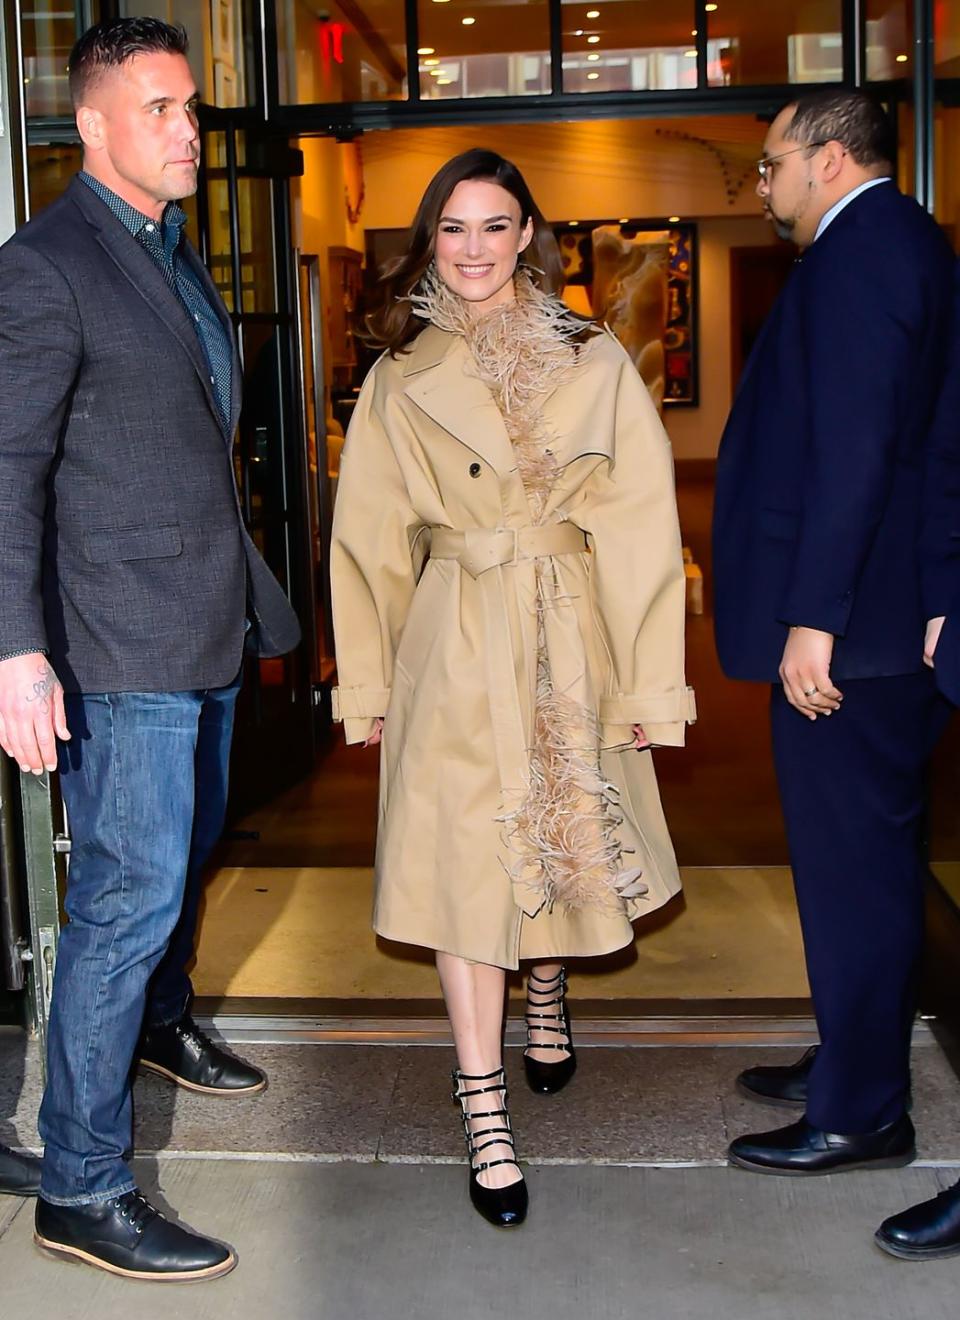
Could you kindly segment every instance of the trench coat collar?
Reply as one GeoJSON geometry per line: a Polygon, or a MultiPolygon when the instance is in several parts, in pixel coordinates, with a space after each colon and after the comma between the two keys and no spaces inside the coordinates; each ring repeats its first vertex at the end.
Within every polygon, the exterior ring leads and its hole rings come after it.
{"type": "MultiPolygon", "coordinates": [[[[477,375],[463,338],[430,325],[417,337],[403,367],[404,393],[434,421],[472,450],[502,476],[516,471],[516,454],[490,390],[477,375]]],[[[584,454],[600,454],[612,458],[612,437],[595,436],[585,409],[586,400],[575,377],[544,396],[541,405],[552,448],[562,468],[584,454]]]]}

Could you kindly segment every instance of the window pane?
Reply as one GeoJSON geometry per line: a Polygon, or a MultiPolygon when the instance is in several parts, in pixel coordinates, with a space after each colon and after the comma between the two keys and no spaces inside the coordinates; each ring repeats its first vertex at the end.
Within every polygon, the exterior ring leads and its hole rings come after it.
{"type": "Polygon", "coordinates": [[[880,81],[901,78],[912,72],[913,22],[913,0],[867,0],[865,8],[866,26],[866,77],[868,81],[880,81]]]}
{"type": "Polygon", "coordinates": [[[935,71],[938,77],[960,77],[960,2],[956,0],[944,0],[935,7],[935,71]]]}
{"type": "Polygon", "coordinates": [[[402,99],[406,96],[406,56],[403,0],[365,0],[362,8],[352,0],[344,0],[343,8],[334,0],[277,0],[278,50],[280,101],[287,104],[337,103],[402,99]]]}
{"type": "Polygon", "coordinates": [[[77,5],[63,0],[22,0],[22,41],[23,45],[26,110],[27,116],[69,116],[72,110],[67,79],[67,65],[70,52],[77,36],[77,5]]]}
{"type": "Polygon", "coordinates": [[[425,99],[526,95],[549,93],[551,86],[549,46],[549,7],[545,0],[532,0],[529,4],[510,0],[419,0],[420,78],[421,97],[425,99]]]}
{"type": "Polygon", "coordinates": [[[761,5],[755,0],[720,0],[708,6],[708,81],[711,86],[754,84],[797,84],[842,81],[842,0],[779,0],[761,5]]]}
{"type": "Polygon", "coordinates": [[[667,5],[658,0],[562,0],[563,56],[563,88],[567,92],[636,91],[697,88],[695,9],[693,0],[667,5]]]}

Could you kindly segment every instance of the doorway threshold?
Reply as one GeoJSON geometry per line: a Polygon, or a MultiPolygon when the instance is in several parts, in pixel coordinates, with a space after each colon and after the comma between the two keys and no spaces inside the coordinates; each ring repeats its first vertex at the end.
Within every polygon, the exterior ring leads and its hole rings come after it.
{"type": "MultiPolygon", "coordinates": [[[[583,1000],[573,1004],[577,1047],[607,1047],[794,1046],[802,1048],[818,1041],[810,1000],[772,1000],[717,1001],[583,1000]]],[[[324,1044],[452,1046],[452,1034],[441,1000],[318,1000],[198,999],[193,1008],[198,1022],[232,1044],[324,1044]]],[[[526,1043],[521,1002],[511,999],[504,1041],[509,1048],[526,1043]]],[[[915,1028],[915,1044],[934,1043],[929,1023],[922,1020],[915,1028]]]]}

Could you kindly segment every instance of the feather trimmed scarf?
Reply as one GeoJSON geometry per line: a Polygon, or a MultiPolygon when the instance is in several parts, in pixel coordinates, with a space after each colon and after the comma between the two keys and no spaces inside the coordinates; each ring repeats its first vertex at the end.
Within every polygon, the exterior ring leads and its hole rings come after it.
{"type": "MultiPolygon", "coordinates": [[[[624,868],[615,789],[600,772],[600,732],[596,713],[554,688],[546,636],[546,611],[568,604],[558,592],[552,561],[536,560],[537,680],[528,790],[522,805],[503,820],[518,860],[512,879],[533,890],[543,905],[574,911],[593,906],[609,913],[623,913],[626,900],[646,892],[638,868],[624,868]]],[[[579,343],[584,327],[560,299],[542,292],[522,265],[515,276],[516,299],[479,316],[472,315],[468,303],[450,291],[431,264],[410,299],[416,316],[447,332],[463,336],[479,376],[492,393],[513,446],[534,525],[541,524],[559,469],[542,409],[542,400],[573,376],[584,350],[579,343]]]]}

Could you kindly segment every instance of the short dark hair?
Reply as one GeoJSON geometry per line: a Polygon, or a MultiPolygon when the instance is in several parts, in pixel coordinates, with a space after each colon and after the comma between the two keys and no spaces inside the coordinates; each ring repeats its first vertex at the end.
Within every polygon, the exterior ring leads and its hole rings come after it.
{"type": "Polygon", "coordinates": [[[75,109],[83,103],[91,87],[106,69],[119,67],[138,55],[156,53],[187,54],[189,45],[186,29],[180,25],[171,25],[159,19],[147,17],[131,17],[104,21],[89,28],[77,41],[69,58],[69,83],[72,102],[75,109]]]}
{"type": "Polygon", "coordinates": [[[879,101],[868,93],[858,90],[821,90],[801,96],[794,103],[795,113],[784,134],[787,140],[806,143],[838,141],[857,164],[864,167],[881,166],[892,173],[897,146],[893,125],[879,101]]]}

